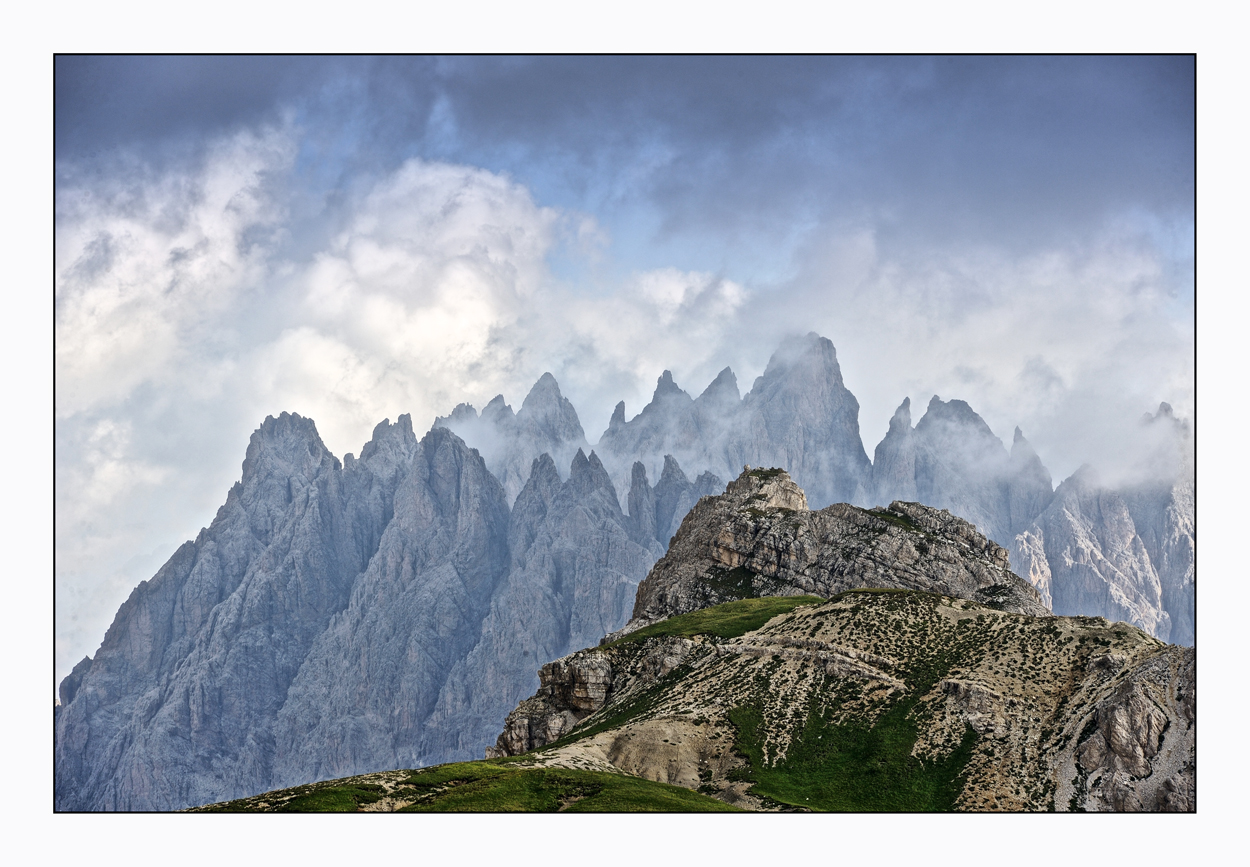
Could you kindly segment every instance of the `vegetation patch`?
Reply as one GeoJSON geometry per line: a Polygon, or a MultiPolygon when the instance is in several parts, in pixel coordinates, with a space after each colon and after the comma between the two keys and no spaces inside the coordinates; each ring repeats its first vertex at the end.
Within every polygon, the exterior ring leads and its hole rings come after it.
{"type": "MultiPolygon", "coordinates": [[[[609,773],[558,768],[513,769],[501,773],[486,773],[442,790],[405,808],[404,812],[728,812],[737,809],[694,791],[636,777],[609,773]]],[[[461,777],[473,776],[479,763],[462,763],[461,777]]]]}
{"type": "Polygon", "coordinates": [[[880,508],[861,510],[875,517],[886,521],[911,532],[920,533],[927,536],[930,535],[924,531],[907,516],[899,514],[880,508]]]}
{"type": "Polygon", "coordinates": [[[733,599],[745,599],[758,598],[759,594],[755,587],[755,574],[741,565],[729,570],[719,567],[711,567],[702,577],[703,582],[717,597],[733,599]]]}
{"type": "Polygon", "coordinates": [[[869,719],[850,709],[862,703],[863,685],[851,679],[833,678],[812,693],[807,710],[796,723],[782,759],[765,753],[767,693],[756,691],[728,715],[736,730],[736,749],[747,760],[737,777],[755,783],[750,792],[781,804],[831,811],[946,811],[954,809],[980,736],[965,724],[944,749],[921,757],[913,756],[921,728],[927,728],[933,714],[932,699],[921,701],[942,678],[981,655],[991,636],[969,620],[956,625],[936,613],[942,596],[909,590],[860,588],[833,597],[851,603],[845,634],[853,637],[861,628],[877,636],[879,650],[900,661],[894,674],[906,683],[906,692],[869,719]],[[862,615],[870,618],[859,626],[862,615]]]}
{"type": "Polygon", "coordinates": [[[733,709],[728,716],[737,729],[736,749],[748,760],[748,767],[739,772],[740,778],[754,782],[751,793],[781,803],[822,811],[951,811],[962,789],[965,771],[979,736],[969,726],[955,750],[937,760],[923,761],[911,755],[917,736],[917,726],[910,714],[915,702],[906,700],[896,703],[870,726],[854,721],[833,724],[812,707],[801,730],[791,740],[784,758],[772,765],[765,764],[762,753],[762,713],[750,704],[733,709]]]}
{"type": "Polygon", "coordinates": [[[392,782],[392,789],[351,778],[303,786],[201,808],[213,812],[352,812],[388,796],[407,803],[399,812],[729,812],[737,808],[687,789],[620,774],[558,768],[519,768],[509,762],[486,760],[448,764],[411,771],[406,779],[392,782]]]}
{"type": "Polygon", "coordinates": [[[787,613],[800,606],[825,603],[824,598],[813,596],[785,596],[741,599],[676,616],[636,631],[604,647],[641,641],[651,637],[711,635],[724,639],[737,637],[760,628],[774,617],[787,613]]]}
{"type": "Polygon", "coordinates": [[[748,475],[753,478],[759,479],[765,481],[770,480],[784,474],[784,470],[780,468],[756,468],[749,471],[748,475]]]}

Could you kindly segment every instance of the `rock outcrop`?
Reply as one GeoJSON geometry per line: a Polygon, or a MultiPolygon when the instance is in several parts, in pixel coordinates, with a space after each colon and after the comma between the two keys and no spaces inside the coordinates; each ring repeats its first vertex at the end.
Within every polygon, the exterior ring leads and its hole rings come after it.
{"type": "Polygon", "coordinates": [[[857,587],[907,588],[956,595],[993,604],[1003,610],[1038,615],[1050,613],[1034,588],[1009,570],[1007,552],[951,513],[912,503],[895,502],[887,509],[872,511],[838,503],[817,512],[808,511],[805,493],[782,469],[746,469],[719,497],[702,498],[685,518],[668,551],[639,587],[632,618],[620,635],[672,616],[734,599],[762,596],[812,594],[826,597],[857,587]]]}

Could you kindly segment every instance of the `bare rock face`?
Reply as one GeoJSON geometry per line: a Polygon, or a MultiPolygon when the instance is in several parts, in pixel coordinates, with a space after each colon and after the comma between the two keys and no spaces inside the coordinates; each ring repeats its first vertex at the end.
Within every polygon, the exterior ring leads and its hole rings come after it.
{"type": "Polygon", "coordinates": [[[351,774],[367,769],[417,765],[448,746],[433,740],[426,724],[434,710],[452,667],[473,649],[493,595],[507,574],[508,511],[503,490],[479,458],[448,430],[435,428],[422,441],[420,450],[395,496],[395,514],[367,568],[354,582],[348,604],[325,628],[307,653],[277,712],[273,732],[274,744],[273,777],[279,786],[351,774]]]}
{"type": "Polygon", "coordinates": [[[528,478],[532,462],[542,454],[548,454],[561,466],[567,466],[578,449],[589,449],[579,418],[572,404],[561,394],[558,383],[550,373],[545,373],[534,385],[516,414],[500,394],[493,398],[479,415],[471,405],[459,404],[448,417],[438,417],[433,425],[450,429],[481,453],[489,470],[503,484],[509,504],[514,501],[528,478]]]}
{"type": "Polygon", "coordinates": [[[1091,468],[1084,467],[1061,485],[1049,507],[1013,543],[1014,560],[1048,598],[1057,614],[1095,614],[1132,623],[1163,639],[1185,644],[1193,643],[1194,523],[1191,479],[1169,485],[1151,485],[1120,491],[1104,488],[1091,468]]]}
{"type": "MultiPolygon", "coordinates": [[[[562,483],[549,454],[537,457],[511,511],[505,490],[477,452],[442,425],[417,442],[408,417],[379,425],[358,459],[348,455],[343,465],[325,450],[310,420],[287,414],[266,420],[251,440],[241,478],[211,526],[181,548],[152,580],[141,584],[120,611],[96,657],[82,661],[60,687],[62,702],[55,716],[56,806],[64,810],[173,810],[295,784],[390,767],[423,765],[479,756],[509,709],[534,689],[536,667],[619,628],[628,618],[638,583],[661,552],[658,542],[634,542],[610,479],[596,455],[575,451],[568,480],[562,483]]],[[[559,411],[554,382],[532,398],[559,411]]],[[[543,416],[558,435],[560,412],[543,416]]]]}
{"type": "Polygon", "coordinates": [[[1028,578],[1058,613],[1093,614],[1130,622],[1164,640],[1184,645],[1194,644],[1195,553],[1196,536],[1192,447],[1189,426],[1176,418],[1165,402],[1156,414],[1143,417],[1140,433],[1145,444],[1153,443],[1137,470],[1141,480],[1112,487],[1103,484],[1094,468],[1085,465],[1060,485],[1048,506],[1011,542],[1011,559],[1018,572],[1028,578]]]}
{"type": "MultiPolygon", "coordinates": [[[[1067,793],[1072,807],[1089,811],[1141,812],[1146,811],[1185,812],[1195,810],[1195,656],[1192,649],[1183,653],[1147,659],[1123,671],[1114,690],[1096,705],[1085,724],[1083,737],[1066,763],[1078,771],[1067,793]]],[[[1116,665],[1090,667],[1118,671],[1126,661],[1121,658],[1116,665]]]]}
{"type": "Polygon", "coordinates": [[[632,483],[632,464],[639,460],[654,471],[671,457],[694,474],[708,473],[727,479],[744,463],[785,467],[817,504],[865,500],[872,468],[859,437],[858,402],[844,384],[832,342],[812,333],[777,350],[746,396],[739,399],[736,378],[726,367],[696,400],[676,385],[669,370],[662,373],[651,401],[635,419],[626,421],[624,404],[619,404],[597,447],[616,480],[624,486],[632,483]]]}
{"type": "Polygon", "coordinates": [[[570,731],[581,721],[605,705],[612,686],[612,669],[610,661],[601,654],[580,652],[544,665],[539,672],[540,685],[536,694],[523,702],[507,716],[503,733],[498,738],[495,747],[486,749],[486,757],[521,754],[555,741],[570,731]]]}
{"type": "Polygon", "coordinates": [[[662,478],[653,490],[648,483],[645,466],[640,462],[635,462],[632,470],[629,497],[629,519],[635,535],[645,544],[650,544],[651,540],[658,542],[662,549],[666,548],[684,517],[701,497],[720,494],[725,487],[720,478],[709,472],[702,473],[694,483],[690,482],[673,456],[665,455],[662,478]]]}
{"type": "Polygon", "coordinates": [[[701,642],[683,638],[670,637],[648,642],[642,653],[612,654],[592,649],[582,650],[542,666],[539,673],[540,686],[534,695],[520,702],[508,716],[494,747],[487,748],[486,758],[523,754],[552,743],[574,730],[580,723],[606,706],[610,702],[636,695],[677,668],[701,642]]]}
{"type": "Polygon", "coordinates": [[[182,546],[152,580],[141,583],[121,609],[89,666],[80,665],[55,723],[56,808],[62,810],[135,810],[168,809],[219,799],[223,794],[262,788],[270,780],[275,756],[273,726],[277,712],[308,651],[336,613],[346,606],[354,578],[367,566],[389,517],[389,498],[418,448],[407,416],[379,425],[361,458],[344,467],[323,446],[310,419],[284,413],[267,419],[251,438],[241,480],[231,491],[211,526],[182,546]]]}
{"type": "Polygon", "coordinates": [[[594,451],[588,458],[579,451],[574,458],[567,483],[561,483],[548,456],[537,459],[529,481],[515,503],[510,530],[512,568],[492,599],[475,647],[452,669],[426,726],[425,738],[441,738],[440,760],[477,758],[498,733],[500,720],[525,696],[535,691],[535,672],[544,662],[597,642],[601,636],[625,623],[640,581],[660,551],[654,540],[648,548],[632,540],[611,481],[594,451]]]}
{"type": "Polygon", "coordinates": [[[728,486],[723,496],[702,498],[684,520],[669,549],[640,586],[631,621],[620,635],[681,613],[736,599],[756,596],[813,594],[827,597],[857,587],[922,589],[981,601],[1004,610],[1037,615],[1049,614],[1036,591],[1008,569],[1007,553],[959,517],[918,504],[895,502],[888,510],[870,511],[840,503],[816,512],[809,511],[805,494],[782,469],[746,470],[728,486]]]}
{"type": "Polygon", "coordinates": [[[975,525],[984,535],[1005,546],[1048,506],[1052,495],[1051,477],[1017,427],[1010,454],[979,415],[963,400],[941,401],[935,394],[919,423],[912,429],[909,398],[904,400],[892,419],[888,433],[876,449],[872,473],[872,502],[885,503],[894,500],[916,501],[952,511],[975,525]]]}

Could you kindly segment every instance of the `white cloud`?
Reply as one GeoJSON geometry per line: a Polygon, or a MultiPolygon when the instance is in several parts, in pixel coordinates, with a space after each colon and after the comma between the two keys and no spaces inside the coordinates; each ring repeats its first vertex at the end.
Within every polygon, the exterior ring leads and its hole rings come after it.
{"type": "Polygon", "coordinates": [[[834,341],[848,386],[861,402],[861,428],[869,454],[885,432],[890,414],[904,396],[911,396],[916,419],[932,394],[967,400],[1009,445],[1013,428],[1019,424],[1057,477],[1067,476],[1083,461],[1110,468],[1120,461],[1124,432],[1165,399],[1182,415],[1192,417],[1194,388],[1192,310],[1182,304],[1186,286],[1177,282],[1178,265],[1165,250],[1111,222],[1101,236],[1068,246],[1013,256],[998,250],[962,250],[955,246],[888,260],[863,238],[853,243],[835,238],[828,245],[842,248],[836,261],[852,267],[831,268],[824,248],[809,253],[806,266],[788,292],[802,304],[773,304],[771,317],[756,305],[751,320],[795,330],[815,329],[834,341]]]}
{"type": "Polygon", "coordinates": [[[274,230],[284,214],[264,188],[269,174],[290,164],[291,144],[280,132],[240,134],[211,148],[199,173],[151,178],[138,167],[101,186],[70,180],[58,190],[56,230],[56,343],[57,411],[59,418],[122,400],[140,384],[164,377],[198,342],[211,338],[219,316],[227,316],[242,292],[264,282],[266,249],[247,240],[274,230]]]}

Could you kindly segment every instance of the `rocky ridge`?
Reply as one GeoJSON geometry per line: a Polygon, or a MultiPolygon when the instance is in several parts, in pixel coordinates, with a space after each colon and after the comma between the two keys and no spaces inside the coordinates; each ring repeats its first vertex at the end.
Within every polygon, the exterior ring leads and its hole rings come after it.
{"type": "Polygon", "coordinates": [[[538,693],[516,706],[487,757],[522,756],[545,767],[610,769],[693,789],[745,809],[1192,811],[1196,803],[1196,691],[1194,650],[1165,644],[1133,626],[1100,618],[1051,616],[1030,586],[1005,569],[1005,552],[959,519],[927,507],[896,503],[884,514],[894,533],[854,519],[844,507],[807,512],[804,492],[780,470],[747,470],[719,497],[703,498],[687,517],[668,552],[639,587],[634,620],[600,644],[542,666],[538,693]],[[731,590],[715,569],[754,565],[731,590]],[[917,570],[913,536],[924,538],[929,568],[917,570]],[[798,541],[807,531],[825,543],[814,557],[798,541]],[[833,583],[848,575],[864,582],[855,590],[833,583]],[[793,595],[802,590],[822,592],[831,599],[793,595]],[[933,593],[935,574],[946,581],[944,591],[933,593]],[[754,589],[789,595],[765,598],[754,589]]]}
{"type": "Polygon", "coordinates": [[[561,480],[549,455],[536,461],[514,508],[480,454],[443,426],[417,440],[408,417],[380,424],[359,457],[338,461],[324,447],[311,420],[286,413],[266,420],[252,438],[242,476],[214,521],[125,602],[95,657],[83,660],[62,683],[54,721],[57,810],[171,810],[303,782],[388,767],[417,766],[479,755],[508,710],[535,688],[537,665],[591,642],[626,621],[638,582],[659,553],[659,544],[635,542],[610,480],[595,454],[574,453],[567,482],[561,480]]]}
{"type": "Polygon", "coordinates": [[[894,502],[888,509],[868,510],[840,503],[815,512],[808,510],[805,493],[783,469],[747,469],[717,497],[703,497],[687,515],[668,549],[639,587],[631,622],[607,641],[672,616],[734,599],[763,596],[813,594],[824,597],[857,587],[888,587],[939,592],[994,604],[1003,610],[1036,615],[1049,614],[1035,589],[1009,570],[1007,552],[977,532],[976,528],[950,513],[914,503],[894,502]]]}

